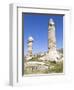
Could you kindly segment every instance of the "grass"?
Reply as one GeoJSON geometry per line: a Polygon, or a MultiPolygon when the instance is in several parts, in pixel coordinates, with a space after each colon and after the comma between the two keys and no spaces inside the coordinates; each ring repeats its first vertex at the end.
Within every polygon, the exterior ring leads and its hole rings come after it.
{"type": "Polygon", "coordinates": [[[62,73],[63,71],[63,60],[62,62],[56,63],[51,63],[49,68],[49,71],[51,73],[62,73]],[[50,68],[52,65],[53,67],[54,68],[50,68]]]}
{"type": "Polygon", "coordinates": [[[54,62],[56,61],[50,62],[52,61],[47,61],[46,60],[45,65],[48,66],[48,69],[44,70],[38,70],[33,68],[35,67],[26,67],[24,71],[26,75],[27,74],[42,74],[55,73],[62,73],[63,71],[63,61],[59,62],[54,62]]]}

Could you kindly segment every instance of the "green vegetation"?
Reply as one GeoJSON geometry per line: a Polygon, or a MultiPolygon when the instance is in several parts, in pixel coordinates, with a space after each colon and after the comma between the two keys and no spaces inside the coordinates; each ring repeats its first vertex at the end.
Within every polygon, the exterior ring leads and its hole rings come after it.
{"type": "Polygon", "coordinates": [[[33,56],[35,57],[31,57],[33,58],[28,61],[37,61],[41,62],[43,60],[39,60],[40,56],[33,56]]]}
{"type": "Polygon", "coordinates": [[[60,62],[58,63],[59,62],[55,63],[51,63],[48,71],[51,73],[62,73],[63,71],[63,61],[60,62]]]}
{"type": "Polygon", "coordinates": [[[33,71],[30,69],[26,68],[24,75],[25,74],[47,74],[48,72],[48,70],[33,70],[33,71]]]}
{"type": "MultiPolygon", "coordinates": [[[[26,75],[27,74],[42,74],[55,73],[62,73],[63,71],[63,61],[59,62],[51,61],[46,61],[44,62],[46,67],[47,65],[48,67],[49,68],[44,70],[38,69],[36,68],[38,67],[35,67],[33,66],[34,67],[30,66],[26,67],[24,71],[26,75]]],[[[33,61],[34,59],[34,58],[32,59],[33,61]]],[[[37,58],[35,58],[35,59],[36,59],[37,58]]]]}
{"type": "Polygon", "coordinates": [[[38,61],[38,57],[32,57],[33,58],[29,60],[31,61],[38,61]]]}

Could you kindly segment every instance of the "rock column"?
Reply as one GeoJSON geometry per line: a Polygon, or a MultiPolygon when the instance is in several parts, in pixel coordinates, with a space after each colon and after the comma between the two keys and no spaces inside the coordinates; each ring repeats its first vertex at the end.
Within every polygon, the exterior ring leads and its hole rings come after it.
{"type": "Polygon", "coordinates": [[[28,39],[28,56],[31,57],[32,55],[33,43],[33,38],[30,36],[28,39]]]}
{"type": "Polygon", "coordinates": [[[56,42],[55,29],[55,24],[53,20],[54,19],[50,19],[48,25],[48,59],[52,61],[57,61],[59,57],[58,53],[56,49],[56,42]]]}
{"type": "Polygon", "coordinates": [[[55,24],[53,20],[54,19],[50,19],[48,25],[48,51],[49,53],[50,49],[53,49],[51,50],[56,49],[56,43],[55,30],[55,24]]]}

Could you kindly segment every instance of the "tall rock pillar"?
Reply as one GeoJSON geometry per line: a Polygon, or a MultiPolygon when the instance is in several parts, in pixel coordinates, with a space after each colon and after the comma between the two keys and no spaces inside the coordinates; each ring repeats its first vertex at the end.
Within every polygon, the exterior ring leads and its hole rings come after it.
{"type": "Polygon", "coordinates": [[[59,57],[58,53],[56,49],[56,42],[55,29],[55,24],[53,20],[54,19],[50,19],[48,23],[48,59],[52,61],[57,61],[59,57]]]}
{"type": "Polygon", "coordinates": [[[28,56],[31,57],[32,55],[33,43],[33,38],[30,36],[28,39],[28,56]]]}
{"type": "Polygon", "coordinates": [[[48,53],[50,50],[51,48],[51,50],[56,49],[56,42],[55,29],[55,24],[53,20],[54,19],[50,19],[48,23],[48,53]]]}

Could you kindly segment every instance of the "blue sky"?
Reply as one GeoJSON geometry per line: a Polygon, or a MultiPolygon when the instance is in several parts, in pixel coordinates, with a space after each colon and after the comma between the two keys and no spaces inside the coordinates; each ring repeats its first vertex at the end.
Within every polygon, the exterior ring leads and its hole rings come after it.
{"type": "Polygon", "coordinates": [[[32,36],[34,38],[33,47],[33,53],[43,52],[48,50],[48,22],[51,17],[54,21],[56,26],[56,32],[55,30],[56,36],[56,44],[57,48],[63,48],[63,15],[52,15],[48,14],[50,15],[46,14],[37,14],[30,13],[26,14],[23,14],[24,24],[24,52],[27,53],[27,41],[29,36],[32,36]]]}

